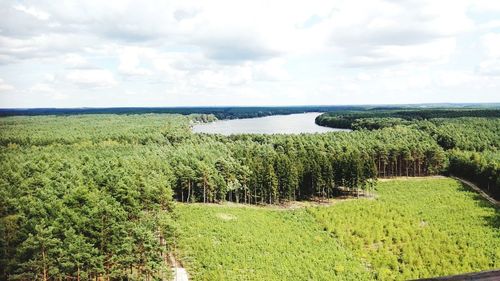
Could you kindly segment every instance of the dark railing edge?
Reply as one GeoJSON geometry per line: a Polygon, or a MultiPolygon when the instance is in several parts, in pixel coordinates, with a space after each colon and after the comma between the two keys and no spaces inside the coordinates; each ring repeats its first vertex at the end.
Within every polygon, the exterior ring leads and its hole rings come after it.
{"type": "Polygon", "coordinates": [[[418,279],[412,280],[415,281],[455,281],[470,280],[487,281],[500,280],[500,269],[493,269],[495,270],[490,270],[478,272],[467,273],[463,274],[451,275],[447,276],[437,277],[418,279]]]}

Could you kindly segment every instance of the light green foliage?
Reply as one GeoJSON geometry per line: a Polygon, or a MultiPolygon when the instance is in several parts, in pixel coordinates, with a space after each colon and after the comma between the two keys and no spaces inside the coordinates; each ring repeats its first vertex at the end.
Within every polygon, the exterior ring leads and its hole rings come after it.
{"type": "Polygon", "coordinates": [[[453,274],[491,269],[500,267],[500,218],[498,210],[456,181],[449,179],[428,179],[424,180],[400,180],[380,182],[377,187],[378,196],[376,200],[354,200],[340,203],[331,207],[309,209],[310,213],[317,219],[318,223],[326,229],[345,246],[353,251],[357,257],[367,262],[373,271],[374,277],[382,280],[395,279],[401,280],[453,274]]]}
{"type": "Polygon", "coordinates": [[[194,280],[358,280],[368,279],[369,275],[364,266],[341,247],[329,234],[318,227],[314,220],[304,209],[296,210],[284,210],[254,207],[212,206],[193,204],[182,204],[177,206],[179,226],[178,244],[181,257],[194,280]]]}
{"type": "MultiPolygon", "coordinates": [[[[326,126],[352,128],[356,130],[375,130],[399,127],[413,128],[428,136],[432,137],[439,146],[448,151],[449,166],[446,172],[472,181],[496,199],[500,200],[500,162],[497,155],[500,148],[500,109],[413,109],[409,110],[393,109],[391,110],[370,110],[353,112],[343,111],[326,113],[316,117],[316,123],[326,126]]],[[[382,146],[378,150],[378,171],[380,176],[404,175],[406,169],[406,176],[421,175],[419,166],[421,162],[418,150],[405,148],[406,152],[401,163],[387,167],[387,153],[383,153],[386,147],[382,146]],[[400,168],[405,165],[402,174],[400,168]],[[398,173],[397,165],[400,169],[398,173]]]]}
{"type": "MultiPolygon", "coordinates": [[[[180,138],[190,133],[189,124],[190,117],[174,115],[143,114],[145,115],[84,115],[64,116],[8,117],[0,119],[0,145],[5,146],[9,144],[22,145],[35,145],[39,146],[59,144],[70,144],[89,145],[98,143],[149,144],[153,143],[166,144],[170,139],[180,138]]],[[[198,118],[194,115],[193,120],[198,118]]]]}
{"type": "MultiPolygon", "coordinates": [[[[190,121],[199,120],[199,116],[149,114],[144,115],[41,116],[37,117],[10,117],[0,119],[0,149],[6,153],[15,153],[33,147],[55,151],[62,149],[71,151],[86,148],[99,148],[110,157],[122,151],[148,148],[152,155],[160,157],[173,173],[171,184],[175,199],[185,202],[206,202],[229,201],[251,203],[274,203],[286,200],[307,199],[314,197],[332,197],[339,185],[355,190],[369,190],[377,173],[385,175],[422,175],[435,174],[442,169],[444,161],[443,151],[429,135],[410,128],[389,128],[375,132],[367,132],[265,136],[259,135],[239,135],[227,137],[223,136],[194,134],[189,131],[190,121]]],[[[105,180],[117,180],[116,192],[123,197],[128,182],[138,182],[128,175],[120,176],[112,175],[105,180]]],[[[93,157],[87,161],[92,164],[93,157]]],[[[150,155],[143,155],[145,160],[150,155]]]]}
{"type": "Polygon", "coordinates": [[[484,151],[491,150],[495,151],[500,149],[500,118],[481,118],[464,117],[452,119],[432,119],[429,121],[418,121],[414,122],[413,126],[429,133],[437,141],[439,145],[446,149],[455,149],[474,151],[484,151]]]}
{"type": "MultiPolygon", "coordinates": [[[[101,115],[14,117],[0,118],[0,254],[0,279],[17,280],[81,278],[82,280],[100,278],[140,280],[166,277],[165,264],[162,259],[174,242],[175,218],[171,216],[173,198],[183,202],[218,202],[229,201],[256,204],[274,204],[289,200],[333,197],[343,190],[372,190],[378,176],[408,176],[437,174],[445,168],[447,154],[438,143],[440,139],[430,133],[434,129],[439,133],[440,124],[424,124],[420,126],[395,126],[373,131],[364,130],[338,133],[290,135],[241,135],[229,136],[194,134],[189,131],[190,123],[207,121],[214,117],[156,114],[139,115],[101,115]]],[[[238,258],[245,260],[248,269],[253,264],[242,256],[250,253],[257,263],[260,253],[267,253],[261,266],[273,265],[279,274],[263,273],[263,279],[286,277],[303,279],[329,277],[336,273],[345,278],[362,278],[363,274],[336,242],[317,229],[304,211],[285,212],[271,211],[269,219],[267,211],[248,209],[255,213],[247,220],[240,219],[224,221],[224,229],[214,229],[239,234],[233,238],[244,246],[232,262],[235,268],[238,258]],[[260,246],[255,249],[249,242],[255,236],[260,246]],[[241,223],[242,231],[230,230],[230,226],[241,223]]],[[[477,162],[482,174],[488,175],[487,185],[495,181],[497,167],[495,158],[480,158],[477,162]]],[[[460,164],[470,158],[468,154],[453,161],[462,169],[469,166],[460,164]]],[[[485,134],[490,141],[486,148],[495,145],[495,132],[485,134]]],[[[202,231],[218,225],[209,219],[202,231]]],[[[463,141],[462,137],[451,140],[460,148],[463,141]]],[[[390,275],[395,271],[389,268],[384,271],[390,275]]],[[[420,200],[408,192],[409,199],[420,200]]],[[[440,202],[436,201],[433,208],[439,207],[440,202]]],[[[447,132],[456,130],[454,124],[447,132]]],[[[366,208],[364,215],[372,211],[366,208]]]]}

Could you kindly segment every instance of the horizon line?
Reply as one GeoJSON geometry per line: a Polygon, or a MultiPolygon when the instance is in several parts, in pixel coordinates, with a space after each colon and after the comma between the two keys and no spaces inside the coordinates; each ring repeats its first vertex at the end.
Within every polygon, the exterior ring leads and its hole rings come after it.
{"type": "Polygon", "coordinates": [[[339,104],[333,105],[329,104],[297,105],[225,105],[203,105],[191,106],[187,105],[171,106],[98,106],[94,107],[92,106],[70,107],[0,107],[0,110],[26,110],[49,109],[76,109],[74,110],[83,109],[142,109],[140,108],[149,109],[173,109],[196,108],[260,108],[303,107],[345,107],[349,106],[353,107],[382,106],[411,106],[434,105],[453,105],[457,106],[462,105],[496,105],[500,106],[500,101],[496,102],[445,102],[411,103],[393,103],[371,104],[339,104]]]}

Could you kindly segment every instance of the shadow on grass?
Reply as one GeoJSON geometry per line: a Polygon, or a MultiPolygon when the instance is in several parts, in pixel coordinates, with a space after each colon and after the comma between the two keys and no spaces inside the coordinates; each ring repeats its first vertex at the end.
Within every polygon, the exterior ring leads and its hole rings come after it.
{"type": "MultiPolygon", "coordinates": [[[[485,219],[488,225],[494,228],[499,229],[500,229],[500,208],[496,205],[490,202],[482,196],[475,190],[466,184],[459,181],[456,181],[460,183],[460,187],[459,191],[471,193],[473,194],[472,197],[475,201],[478,206],[482,208],[493,209],[495,210],[494,215],[485,217],[485,219]]],[[[500,236],[500,232],[496,235],[500,236]]]]}

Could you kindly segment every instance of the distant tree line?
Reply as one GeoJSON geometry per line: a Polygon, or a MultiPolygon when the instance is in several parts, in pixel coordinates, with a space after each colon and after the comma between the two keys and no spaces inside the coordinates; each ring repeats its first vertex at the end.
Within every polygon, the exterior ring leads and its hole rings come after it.
{"type": "Polygon", "coordinates": [[[316,122],[318,125],[337,128],[359,129],[364,128],[372,130],[395,125],[403,125],[408,124],[412,121],[425,120],[440,118],[480,117],[489,118],[500,118],[500,109],[482,109],[456,108],[438,109],[434,109],[374,109],[361,111],[355,110],[340,111],[324,113],[316,118],[316,122]]]}
{"type": "Polygon", "coordinates": [[[486,191],[496,198],[500,200],[500,159],[498,155],[500,147],[500,109],[434,109],[430,110],[374,110],[362,112],[335,112],[323,114],[316,118],[316,123],[327,126],[334,127],[351,128],[355,130],[377,130],[401,126],[414,129],[429,134],[437,144],[447,151],[447,161],[449,165],[445,172],[473,181],[486,191]]]}
{"type": "Polygon", "coordinates": [[[62,116],[106,114],[133,115],[140,114],[176,114],[189,115],[193,114],[212,115],[219,119],[227,119],[248,118],[261,117],[275,115],[284,115],[309,112],[330,112],[350,110],[363,110],[367,107],[355,106],[261,106],[257,107],[126,107],[104,108],[44,108],[22,109],[4,109],[0,108],[0,116],[36,116],[47,115],[62,116]]]}

